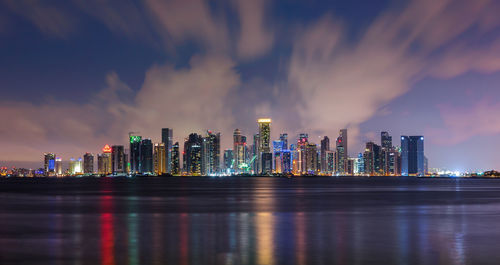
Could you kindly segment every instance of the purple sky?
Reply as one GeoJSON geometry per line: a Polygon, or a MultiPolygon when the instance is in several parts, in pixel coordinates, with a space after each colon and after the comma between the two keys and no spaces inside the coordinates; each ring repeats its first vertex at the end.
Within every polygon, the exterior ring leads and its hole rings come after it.
{"type": "Polygon", "coordinates": [[[19,161],[1,164],[15,165],[21,162],[41,161],[43,152],[54,152],[65,160],[90,152],[97,153],[104,144],[125,144],[128,131],[137,132],[159,142],[161,127],[173,128],[175,140],[180,142],[191,132],[201,133],[208,129],[222,132],[223,148],[230,148],[233,130],[238,127],[250,140],[257,129],[256,118],[271,117],[273,138],[286,131],[292,137],[301,132],[309,133],[313,142],[324,134],[334,139],[341,128],[349,128],[350,156],[362,151],[365,140],[379,140],[380,131],[387,130],[394,136],[396,146],[400,135],[426,135],[426,154],[432,167],[465,170],[500,169],[500,44],[500,2],[493,0],[344,1],[254,0],[226,0],[216,1],[194,0],[69,0],[65,1],[21,0],[0,0],[0,120],[0,161],[19,161]]]}

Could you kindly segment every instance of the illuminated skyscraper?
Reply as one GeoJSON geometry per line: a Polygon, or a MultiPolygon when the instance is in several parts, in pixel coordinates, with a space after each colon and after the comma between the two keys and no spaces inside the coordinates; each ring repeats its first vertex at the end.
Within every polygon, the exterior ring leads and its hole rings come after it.
{"type": "Polygon", "coordinates": [[[142,139],[140,143],[140,173],[145,174],[152,174],[153,172],[153,145],[151,139],[142,139]]]}
{"type": "Polygon", "coordinates": [[[177,141],[172,147],[172,153],[171,170],[171,174],[174,175],[179,175],[180,173],[180,157],[179,144],[177,141]]]}
{"type": "Polygon", "coordinates": [[[274,166],[274,172],[277,173],[282,173],[282,153],[284,149],[284,142],[280,140],[276,140],[278,141],[273,141],[273,150],[274,158],[273,162],[274,166]]]}
{"type": "Polygon", "coordinates": [[[291,173],[292,169],[291,167],[292,163],[292,159],[291,152],[290,150],[283,150],[281,154],[281,167],[282,173],[291,173]]]}
{"type": "Polygon", "coordinates": [[[83,157],[83,173],[86,174],[93,174],[94,172],[94,155],[90,153],[86,153],[83,157]]]}
{"type": "Polygon", "coordinates": [[[337,174],[345,174],[346,172],[347,167],[348,149],[348,144],[347,129],[343,129],[339,131],[339,136],[336,141],[336,170],[337,174]]]}
{"type": "Polygon", "coordinates": [[[125,161],[124,146],[120,145],[115,145],[111,148],[112,150],[111,155],[112,169],[112,173],[115,175],[120,174],[124,174],[126,165],[125,166],[125,161]]]}
{"type": "Polygon", "coordinates": [[[259,165],[260,161],[259,157],[260,157],[259,153],[260,139],[260,135],[258,134],[254,134],[253,140],[252,151],[252,159],[253,161],[251,167],[254,174],[257,174],[259,171],[260,166],[259,165]]]}
{"type": "Polygon", "coordinates": [[[245,154],[246,152],[246,137],[241,135],[241,131],[237,128],[234,132],[233,137],[233,148],[234,164],[234,168],[235,172],[240,170],[240,165],[241,165],[246,162],[245,154]]]}
{"type": "Polygon", "coordinates": [[[226,173],[230,173],[233,168],[233,150],[229,149],[224,151],[224,170],[226,173]]]}
{"type": "Polygon", "coordinates": [[[288,149],[288,134],[286,133],[282,134],[280,134],[280,139],[283,143],[283,149],[286,150],[288,149]]]}
{"type": "Polygon", "coordinates": [[[196,133],[192,133],[186,140],[184,145],[185,147],[184,151],[185,155],[184,154],[185,160],[185,170],[188,174],[193,175],[201,175],[201,171],[202,141],[202,137],[196,133]]]}
{"type": "Polygon", "coordinates": [[[112,149],[109,145],[105,145],[102,150],[103,154],[98,155],[98,174],[103,175],[108,175],[112,173],[112,161],[111,157],[112,149]]]}
{"type": "Polygon", "coordinates": [[[55,174],[58,176],[62,176],[63,171],[62,170],[62,159],[60,158],[56,158],[55,161],[55,174]]]}
{"type": "Polygon", "coordinates": [[[141,154],[140,149],[142,137],[141,136],[131,135],[129,139],[130,141],[130,172],[133,174],[137,174],[141,172],[141,154]]]}
{"type": "Polygon", "coordinates": [[[162,137],[162,143],[164,143],[165,147],[165,154],[166,158],[165,161],[165,165],[166,173],[171,173],[172,167],[171,169],[172,163],[172,157],[173,137],[173,129],[166,128],[162,128],[161,139],[162,137]]]}
{"type": "Polygon", "coordinates": [[[387,149],[387,150],[392,148],[392,136],[390,136],[388,132],[381,132],[381,146],[383,149],[387,149]]]}
{"type": "Polygon", "coordinates": [[[424,136],[401,136],[401,160],[402,176],[421,176],[425,174],[425,166],[424,143],[424,136]]]}
{"type": "Polygon", "coordinates": [[[305,173],[310,174],[317,174],[318,157],[317,148],[316,144],[311,143],[307,143],[305,153],[305,173]]]}
{"type": "Polygon", "coordinates": [[[56,158],[55,154],[51,153],[45,153],[44,156],[44,171],[46,176],[54,176],[55,174],[55,158],[56,158]]]}
{"type": "Polygon", "coordinates": [[[214,133],[211,131],[207,131],[207,137],[203,138],[202,151],[202,174],[207,175],[217,174],[220,173],[220,133],[214,133]]]}
{"type": "Polygon", "coordinates": [[[259,148],[260,168],[259,173],[270,173],[272,170],[272,157],[270,141],[271,125],[271,119],[267,118],[258,119],[259,131],[259,137],[260,135],[259,144],[259,148]],[[266,159],[264,162],[264,155],[265,154],[266,159]],[[270,171],[269,168],[269,163],[270,165],[270,171]]]}
{"type": "Polygon", "coordinates": [[[330,151],[330,144],[329,139],[327,136],[323,136],[325,137],[321,140],[320,160],[321,170],[322,173],[326,173],[328,172],[327,153],[328,152],[330,151]]]}
{"type": "Polygon", "coordinates": [[[74,175],[80,175],[83,173],[82,164],[82,160],[83,159],[79,158],[75,160],[76,159],[71,158],[70,160],[69,167],[69,171],[70,175],[76,176],[74,175]]]}
{"type": "Polygon", "coordinates": [[[167,173],[166,170],[166,165],[165,161],[166,159],[166,155],[165,144],[163,143],[155,143],[154,146],[154,157],[153,161],[154,167],[154,173],[157,175],[163,175],[167,173]]]}
{"type": "Polygon", "coordinates": [[[296,148],[297,154],[297,158],[296,162],[297,168],[297,174],[307,174],[307,164],[306,166],[307,160],[307,147],[309,143],[308,142],[308,134],[304,133],[302,133],[298,136],[296,148]]]}
{"type": "Polygon", "coordinates": [[[379,175],[383,173],[381,169],[381,150],[380,146],[372,142],[367,142],[366,145],[364,156],[364,171],[366,174],[373,175],[379,175]]]}

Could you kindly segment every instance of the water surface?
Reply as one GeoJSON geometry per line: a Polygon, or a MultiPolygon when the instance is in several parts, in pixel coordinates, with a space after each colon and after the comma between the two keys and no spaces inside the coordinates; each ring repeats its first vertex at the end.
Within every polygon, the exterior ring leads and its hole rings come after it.
{"type": "Polygon", "coordinates": [[[0,179],[0,264],[270,264],[500,264],[500,180],[464,179],[332,178],[186,178],[100,179],[0,179]]]}

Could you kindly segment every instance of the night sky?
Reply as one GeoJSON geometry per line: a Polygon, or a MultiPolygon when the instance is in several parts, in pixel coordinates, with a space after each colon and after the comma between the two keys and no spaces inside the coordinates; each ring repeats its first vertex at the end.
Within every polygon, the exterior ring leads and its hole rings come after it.
{"type": "Polygon", "coordinates": [[[319,144],[319,136],[337,137],[339,129],[348,128],[350,155],[355,156],[369,139],[380,143],[380,131],[389,130],[397,146],[400,135],[425,135],[425,147],[430,166],[459,170],[500,170],[500,0],[341,1],[297,0],[220,0],[216,1],[194,0],[0,0],[0,161],[36,161],[41,165],[44,152],[53,152],[65,160],[90,152],[97,153],[106,144],[126,144],[128,131],[159,141],[162,127],[174,128],[174,140],[181,142],[191,132],[203,133],[208,129],[221,132],[223,149],[231,148],[233,130],[238,127],[250,142],[257,129],[256,118],[272,117],[272,138],[276,139],[280,133],[287,132],[293,140],[299,132],[309,133],[311,141],[319,144]]]}

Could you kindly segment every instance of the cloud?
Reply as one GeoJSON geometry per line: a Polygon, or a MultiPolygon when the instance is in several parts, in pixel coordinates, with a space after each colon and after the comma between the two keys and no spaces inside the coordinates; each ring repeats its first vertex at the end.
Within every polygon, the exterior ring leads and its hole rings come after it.
{"type": "MultiPolygon", "coordinates": [[[[289,86],[300,94],[301,103],[297,108],[303,127],[316,129],[325,132],[346,127],[357,128],[359,124],[374,116],[385,105],[408,91],[415,82],[426,76],[443,76],[450,77],[470,71],[499,71],[497,38],[490,42],[490,51],[484,54],[475,52],[469,39],[461,38],[465,32],[472,32],[475,37],[489,36],[490,30],[500,25],[500,19],[491,16],[491,10],[497,10],[498,2],[485,0],[477,1],[425,0],[423,1],[412,1],[402,10],[391,10],[379,16],[355,41],[347,40],[343,23],[327,15],[315,23],[300,30],[295,40],[290,63],[288,78],[289,86]],[[449,51],[440,57],[438,51],[443,50],[449,51]]],[[[355,141],[349,141],[353,145],[360,145],[355,141]]]]}
{"type": "MultiPolygon", "coordinates": [[[[106,76],[106,87],[85,104],[69,102],[48,101],[37,104],[22,102],[1,102],[0,107],[0,118],[3,122],[0,132],[0,144],[10,150],[0,154],[0,160],[39,160],[42,152],[55,152],[65,158],[81,156],[85,152],[97,152],[105,144],[126,144],[127,132],[133,131],[156,141],[160,141],[160,129],[164,127],[175,128],[175,139],[180,141],[191,132],[203,132],[207,129],[218,131],[231,132],[233,125],[233,116],[226,106],[230,94],[240,83],[240,79],[234,68],[234,62],[226,56],[210,55],[191,59],[189,68],[177,69],[170,65],[156,65],[147,71],[145,81],[142,87],[136,94],[113,72],[106,76]]],[[[230,136],[224,139],[230,141],[230,136]]]]}
{"type": "Polygon", "coordinates": [[[89,151],[96,151],[103,145],[124,137],[126,120],[123,114],[129,112],[129,107],[124,99],[132,96],[132,90],[117,78],[117,74],[111,73],[107,76],[107,86],[89,102],[84,104],[51,100],[38,104],[22,102],[1,102],[0,107],[0,118],[4,125],[0,128],[1,146],[8,148],[9,152],[3,152],[0,156],[0,160],[17,160],[28,161],[38,160],[42,152],[63,152],[68,155],[77,156],[89,151]],[[33,150],[28,152],[25,150],[33,150]]]}
{"type": "Polygon", "coordinates": [[[500,113],[500,103],[489,99],[483,99],[469,106],[455,106],[447,104],[443,104],[439,106],[440,113],[444,124],[444,128],[428,128],[426,132],[430,137],[434,143],[442,145],[453,145],[461,143],[475,136],[484,136],[500,134],[500,116],[497,114],[500,113]]]}
{"type": "Polygon", "coordinates": [[[266,19],[266,8],[267,0],[255,0],[251,1],[243,0],[236,0],[236,5],[239,16],[241,26],[237,46],[237,52],[239,57],[243,59],[255,58],[255,57],[263,55],[271,49],[274,41],[274,37],[273,33],[270,29],[269,23],[266,19]]]}
{"type": "Polygon", "coordinates": [[[47,3],[47,1],[37,0],[3,0],[3,2],[10,11],[23,17],[30,21],[44,33],[55,37],[64,38],[69,34],[75,31],[76,27],[76,19],[66,10],[53,4],[47,3]]]}
{"type": "Polygon", "coordinates": [[[222,13],[215,14],[210,7],[208,1],[200,0],[146,0],[145,2],[149,10],[159,25],[159,31],[165,39],[167,44],[171,41],[177,45],[182,44],[189,40],[195,40],[207,47],[213,52],[226,51],[229,49],[229,39],[227,25],[222,13]]]}
{"type": "MultiPolygon", "coordinates": [[[[132,130],[140,130],[144,136],[159,136],[159,128],[167,127],[174,128],[175,137],[179,141],[193,132],[204,132],[207,128],[216,131],[231,132],[234,120],[232,112],[227,103],[231,101],[230,96],[240,83],[240,78],[234,68],[234,62],[227,56],[209,55],[201,57],[193,57],[188,68],[176,69],[169,65],[153,67],[147,71],[145,81],[135,100],[135,107],[129,118],[133,121],[131,126],[132,130]]],[[[226,136],[227,141],[231,140],[226,136]]]]}

